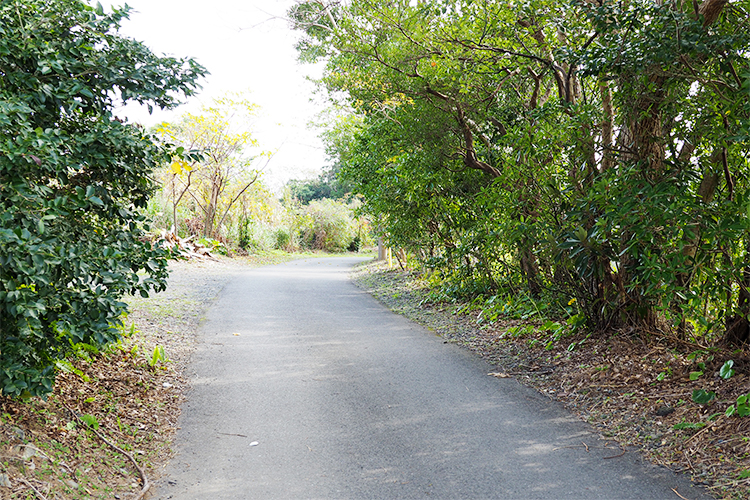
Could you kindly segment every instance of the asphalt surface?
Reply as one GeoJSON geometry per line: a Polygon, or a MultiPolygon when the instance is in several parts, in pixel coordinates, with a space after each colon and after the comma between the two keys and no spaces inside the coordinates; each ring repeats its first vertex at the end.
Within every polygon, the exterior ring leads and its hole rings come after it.
{"type": "Polygon", "coordinates": [[[177,452],[151,498],[164,499],[644,499],[711,499],[684,476],[644,463],[633,450],[624,453],[554,402],[514,380],[487,376],[496,370],[460,347],[445,343],[431,332],[387,310],[348,280],[347,272],[360,258],[332,258],[298,261],[276,266],[242,271],[222,290],[201,328],[201,337],[189,369],[192,386],[182,415],[176,441],[177,452]]]}

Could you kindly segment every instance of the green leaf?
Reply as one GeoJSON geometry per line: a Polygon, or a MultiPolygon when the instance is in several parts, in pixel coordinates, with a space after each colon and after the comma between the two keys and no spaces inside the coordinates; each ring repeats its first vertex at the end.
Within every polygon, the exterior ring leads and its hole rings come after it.
{"type": "Polygon", "coordinates": [[[99,428],[99,423],[95,416],[87,414],[79,416],[80,420],[90,427],[96,430],[100,429],[99,428]]]}
{"type": "Polygon", "coordinates": [[[720,377],[726,380],[733,376],[735,372],[732,368],[734,365],[734,360],[727,360],[722,366],[719,372],[720,377]]]}
{"type": "Polygon", "coordinates": [[[681,422],[683,423],[678,423],[673,426],[673,430],[683,430],[687,429],[692,430],[697,430],[702,428],[707,425],[703,422],[699,422],[695,423],[691,422],[681,422]]]}
{"type": "Polygon", "coordinates": [[[695,403],[702,404],[706,404],[715,399],[716,395],[713,391],[706,391],[702,389],[695,389],[692,394],[692,399],[695,403]]]}
{"type": "Polygon", "coordinates": [[[168,361],[167,360],[164,348],[160,345],[156,345],[153,351],[151,360],[149,362],[150,367],[155,367],[160,361],[164,363],[168,361]]]}
{"type": "Polygon", "coordinates": [[[694,381],[701,377],[704,373],[705,372],[699,371],[695,372],[690,372],[689,377],[690,381],[694,381]]]}

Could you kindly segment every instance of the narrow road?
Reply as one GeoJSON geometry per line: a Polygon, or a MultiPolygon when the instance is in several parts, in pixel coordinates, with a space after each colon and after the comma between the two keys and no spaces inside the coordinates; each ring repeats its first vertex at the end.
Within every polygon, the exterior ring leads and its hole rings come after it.
{"type": "Polygon", "coordinates": [[[683,477],[641,462],[636,453],[605,445],[590,427],[538,393],[511,380],[486,376],[495,369],[467,352],[384,308],[347,279],[348,270],[361,258],[310,259],[240,272],[210,308],[189,371],[192,387],[182,414],[176,442],[177,453],[151,498],[166,499],[648,499],[711,498],[683,477]]]}

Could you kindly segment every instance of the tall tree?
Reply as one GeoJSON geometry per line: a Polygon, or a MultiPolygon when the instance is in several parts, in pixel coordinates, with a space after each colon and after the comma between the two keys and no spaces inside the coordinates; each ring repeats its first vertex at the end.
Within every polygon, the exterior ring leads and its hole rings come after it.
{"type": "Polygon", "coordinates": [[[700,2],[637,0],[627,2],[576,0],[561,3],[544,0],[499,2],[488,1],[392,2],[353,0],[349,2],[301,2],[289,14],[305,36],[299,46],[303,59],[324,58],[328,67],[322,82],[331,92],[365,117],[357,151],[344,169],[393,234],[412,234],[418,246],[435,234],[439,264],[448,276],[504,282],[515,288],[521,275],[528,293],[558,301],[575,295],[595,328],[626,325],[714,336],[723,330],[732,338],[747,338],[750,331],[750,273],[747,264],[749,237],[747,165],[748,148],[750,15],[745,1],[707,0],[700,2]],[[404,193],[429,193],[429,203],[402,201],[404,193]]]}

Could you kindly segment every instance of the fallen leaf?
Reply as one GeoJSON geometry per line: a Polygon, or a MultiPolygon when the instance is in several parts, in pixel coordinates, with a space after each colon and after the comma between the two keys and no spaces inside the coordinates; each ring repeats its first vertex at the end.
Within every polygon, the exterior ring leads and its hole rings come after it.
{"type": "Polygon", "coordinates": [[[499,378],[509,378],[511,377],[509,374],[500,372],[492,372],[487,374],[490,376],[491,376],[499,378]]]}

